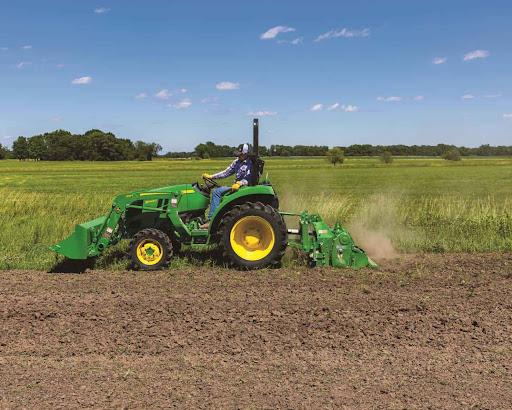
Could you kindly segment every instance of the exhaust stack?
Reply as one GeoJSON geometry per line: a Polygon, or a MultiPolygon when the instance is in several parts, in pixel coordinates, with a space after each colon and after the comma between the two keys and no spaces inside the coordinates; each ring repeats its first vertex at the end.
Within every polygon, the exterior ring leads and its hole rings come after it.
{"type": "Polygon", "coordinates": [[[253,119],[253,153],[255,157],[259,157],[259,121],[257,118],[253,119]]]}

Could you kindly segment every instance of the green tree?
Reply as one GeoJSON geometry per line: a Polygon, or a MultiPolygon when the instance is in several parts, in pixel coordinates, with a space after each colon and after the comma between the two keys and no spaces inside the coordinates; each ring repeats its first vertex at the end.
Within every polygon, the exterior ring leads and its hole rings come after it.
{"type": "Polygon", "coordinates": [[[73,138],[71,133],[67,131],[63,130],[57,130],[43,135],[46,142],[47,150],[46,159],[52,161],[73,160],[73,138]]]}
{"type": "Polygon", "coordinates": [[[263,146],[259,146],[259,155],[263,157],[268,156],[269,156],[269,151],[267,147],[263,146]]]}
{"type": "Polygon", "coordinates": [[[116,161],[125,159],[121,149],[114,134],[110,133],[106,133],[100,130],[94,130],[86,131],[83,137],[87,140],[88,153],[87,158],[88,160],[99,161],[116,161]]]}
{"type": "Polygon", "coordinates": [[[334,147],[334,148],[328,150],[326,154],[326,158],[328,162],[334,166],[338,163],[342,164],[344,161],[344,151],[338,147],[334,147]]]}
{"type": "Polygon", "coordinates": [[[387,164],[391,164],[393,161],[393,156],[391,152],[387,150],[385,151],[383,151],[380,155],[380,159],[383,163],[387,164]]]}
{"type": "Polygon", "coordinates": [[[7,158],[8,154],[8,150],[0,144],[0,160],[5,159],[7,158]]]}
{"type": "Polygon", "coordinates": [[[13,153],[14,157],[20,160],[25,160],[29,158],[29,150],[28,141],[26,137],[20,136],[13,143],[13,153]]]}
{"type": "Polygon", "coordinates": [[[445,151],[442,155],[442,158],[446,160],[453,161],[459,161],[461,160],[461,156],[459,150],[455,148],[445,151]]]}
{"type": "Polygon", "coordinates": [[[292,155],[291,147],[284,147],[280,152],[280,156],[288,157],[292,155]]]}
{"type": "Polygon", "coordinates": [[[208,157],[209,158],[208,146],[206,144],[202,143],[198,145],[197,145],[194,150],[197,156],[204,159],[204,158],[208,157]]]}
{"type": "Polygon", "coordinates": [[[153,157],[157,156],[162,149],[161,145],[154,143],[147,143],[142,141],[138,141],[135,143],[135,147],[137,154],[138,160],[147,161],[151,161],[153,157]]]}
{"type": "Polygon", "coordinates": [[[45,138],[43,135],[38,135],[32,137],[28,139],[28,145],[29,157],[33,159],[38,160],[44,159],[47,157],[48,151],[45,138]]]}

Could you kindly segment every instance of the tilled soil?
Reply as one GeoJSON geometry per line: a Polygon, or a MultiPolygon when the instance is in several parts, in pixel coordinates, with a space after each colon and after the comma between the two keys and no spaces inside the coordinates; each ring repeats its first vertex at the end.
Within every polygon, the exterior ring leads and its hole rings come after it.
{"type": "Polygon", "coordinates": [[[57,274],[21,271],[0,271],[0,408],[103,408],[182,407],[247,408],[510,408],[512,404],[512,254],[486,254],[482,255],[429,255],[409,256],[385,263],[379,271],[340,271],[333,269],[281,269],[246,273],[222,269],[192,268],[154,273],[93,271],[80,274],[57,274]]]}

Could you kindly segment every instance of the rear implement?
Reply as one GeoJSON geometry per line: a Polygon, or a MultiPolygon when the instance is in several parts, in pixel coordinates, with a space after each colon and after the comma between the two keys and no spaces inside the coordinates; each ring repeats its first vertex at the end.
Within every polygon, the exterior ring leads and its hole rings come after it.
{"type": "Polygon", "coordinates": [[[306,210],[300,214],[283,212],[281,214],[287,216],[295,216],[299,218],[299,229],[288,229],[288,235],[292,236],[294,239],[288,241],[289,246],[306,253],[311,267],[318,266],[331,266],[339,268],[351,268],[355,269],[367,267],[376,268],[377,264],[366,254],[364,250],[355,245],[355,243],[349,232],[338,223],[335,224],[333,228],[329,227],[318,214],[309,214],[306,210]]]}

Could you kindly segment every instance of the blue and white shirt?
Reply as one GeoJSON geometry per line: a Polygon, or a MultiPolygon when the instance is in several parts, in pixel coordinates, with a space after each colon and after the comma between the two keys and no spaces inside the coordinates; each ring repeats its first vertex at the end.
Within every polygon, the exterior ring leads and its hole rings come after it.
{"type": "Polygon", "coordinates": [[[252,159],[248,158],[244,160],[235,159],[225,170],[212,175],[212,179],[218,179],[225,178],[231,175],[236,174],[235,182],[237,182],[241,185],[248,185],[253,165],[251,160],[252,159]]]}

